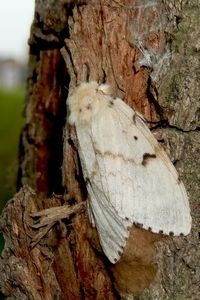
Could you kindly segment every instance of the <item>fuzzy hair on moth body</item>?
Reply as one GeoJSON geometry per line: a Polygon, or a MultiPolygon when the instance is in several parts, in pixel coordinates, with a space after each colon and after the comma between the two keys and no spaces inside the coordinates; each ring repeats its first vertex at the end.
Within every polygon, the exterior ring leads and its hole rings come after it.
{"type": "Polygon", "coordinates": [[[114,98],[110,86],[106,84],[99,84],[94,81],[81,83],[69,96],[67,101],[70,112],[68,121],[70,125],[75,126],[79,154],[84,178],[87,182],[88,200],[88,213],[91,224],[97,229],[102,248],[111,263],[116,263],[120,258],[126,243],[132,223],[141,224],[144,229],[150,229],[155,233],[161,232],[169,236],[173,231],[174,235],[188,235],[191,229],[191,219],[188,198],[184,185],[179,179],[178,173],[165,152],[159,144],[145,123],[141,115],[132,109],[119,98],[114,98]]]}

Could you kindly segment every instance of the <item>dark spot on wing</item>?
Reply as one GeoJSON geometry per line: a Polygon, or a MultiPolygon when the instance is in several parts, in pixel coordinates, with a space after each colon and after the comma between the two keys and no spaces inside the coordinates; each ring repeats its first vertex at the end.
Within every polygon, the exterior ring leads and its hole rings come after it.
{"type": "Polygon", "coordinates": [[[159,230],[159,234],[163,234],[163,230],[159,230]]]}
{"type": "Polygon", "coordinates": [[[136,136],[133,137],[135,138],[133,139],[138,140],[138,137],[136,136]]]}
{"type": "Polygon", "coordinates": [[[143,224],[141,223],[135,223],[135,226],[139,228],[143,228],[143,224]]]}
{"type": "Polygon", "coordinates": [[[120,251],[118,251],[118,255],[121,256],[122,254],[122,252],[120,251]]]}
{"type": "Polygon", "coordinates": [[[152,228],[150,227],[147,228],[149,229],[147,230],[152,231],[152,228]]]}
{"type": "Polygon", "coordinates": [[[114,101],[112,100],[110,100],[109,103],[109,107],[112,107],[114,105],[114,101]]]}
{"type": "Polygon", "coordinates": [[[182,233],[180,233],[180,236],[183,237],[185,235],[182,233]]]}
{"type": "Polygon", "coordinates": [[[133,122],[135,125],[136,123],[136,114],[134,112],[133,118],[132,116],[133,122]]]}
{"type": "Polygon", "coordinates": [[[117,262],[117,258],[116,259],[115,257],[114,262],[117,262]]]}
{"type": "Polygon", "coordinates": [[[174,236],[174,232],[169,232],[170,237],[171,236],[174,236]]]}
{"type": "Polygon", "coordinates": [[[87,110],[90,110],[92,108],[91,104],[88,104],[86,107],[87,110]]]}
{"type": "Polygon", "coordinates": [[[143,156],[142,165],[145,166],[146,166],[149,161],[149,160],[157,158],[156,157],[156,155],[155,154],[145,153],[143,156]]]}

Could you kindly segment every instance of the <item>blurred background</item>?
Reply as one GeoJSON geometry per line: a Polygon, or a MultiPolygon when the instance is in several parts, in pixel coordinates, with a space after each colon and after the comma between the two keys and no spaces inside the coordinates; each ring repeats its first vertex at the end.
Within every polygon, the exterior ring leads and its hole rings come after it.
{"type": "Polygon", "coordinates": [[[16,177],[18,165],[17,163],[18,149],[18,144],[20,132],[23,126],[24,121],[22,115],[25,93],[25,85],[28,56],[28,46],[27,41],[29,37],[30,29],[34,13],[34,0],[1,0],[0,3],[0,214],[8,199],[12,197],[15,192],[16,177]]]}

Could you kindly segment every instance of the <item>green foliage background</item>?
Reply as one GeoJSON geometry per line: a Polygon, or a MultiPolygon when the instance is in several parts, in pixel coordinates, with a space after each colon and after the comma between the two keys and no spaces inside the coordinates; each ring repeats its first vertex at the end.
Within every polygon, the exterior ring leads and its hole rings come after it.
{"type": "Polygon", "coordinates": [[[9,89],[0,89],[0,213],[8,200],[13,196],[16,190],[16,179],[18,164],[17,158],[18,156],[18,149],[20,132],[24,123],[22,115],[24,99],[25,90],[22,86],[17,88],[8,90],[9,89]]]}

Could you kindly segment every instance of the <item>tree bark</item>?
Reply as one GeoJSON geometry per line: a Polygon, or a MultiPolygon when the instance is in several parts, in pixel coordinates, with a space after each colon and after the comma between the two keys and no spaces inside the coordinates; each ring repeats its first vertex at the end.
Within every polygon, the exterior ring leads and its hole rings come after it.
{"type": "Polygon", "coordinates": [[[62,0],[56,1],[48,0],[42,1],[36,0],[35,15],[31,30],[29,67],[25,113],[26,123],[21,136],[20,147],[20,167],[18,175],[18,188],[22,187],[5,208],[1,218],[0,228],[4,235],[5,243],[0,264],[0,281],[1,293],[11,299],[199,299],[200,268],[199,227],[200,216],[199,193],[200,139],[199,68],[200,54],[199,23],[200,4],[198,0],[163,1],[127,0],[78,1],[62,0]],[[144,115],[151,125],[153,131],[159,134],[159,139],[165,148],[183,179],[189,195],[193,221],[192,233],[187,237],[172,238],[160,236],[133,226],[123,256],[117,264],[112,265],[108,262],[101,249],[96,231],[91,228],[86,212],[82,210],[46,229],[46,233],[33,248],[31,244],[38,231],[32,227],[31,213],[56,206],[69,205],[75,207],[88,199],[76,147],[72,143],[74,131],[66,124],[64,140],[63,133],[67,114],[66,101],[68,91],[81,82],[95,79],[99,83],[105,82],[111,85],[115,94],[144,115]]]}

